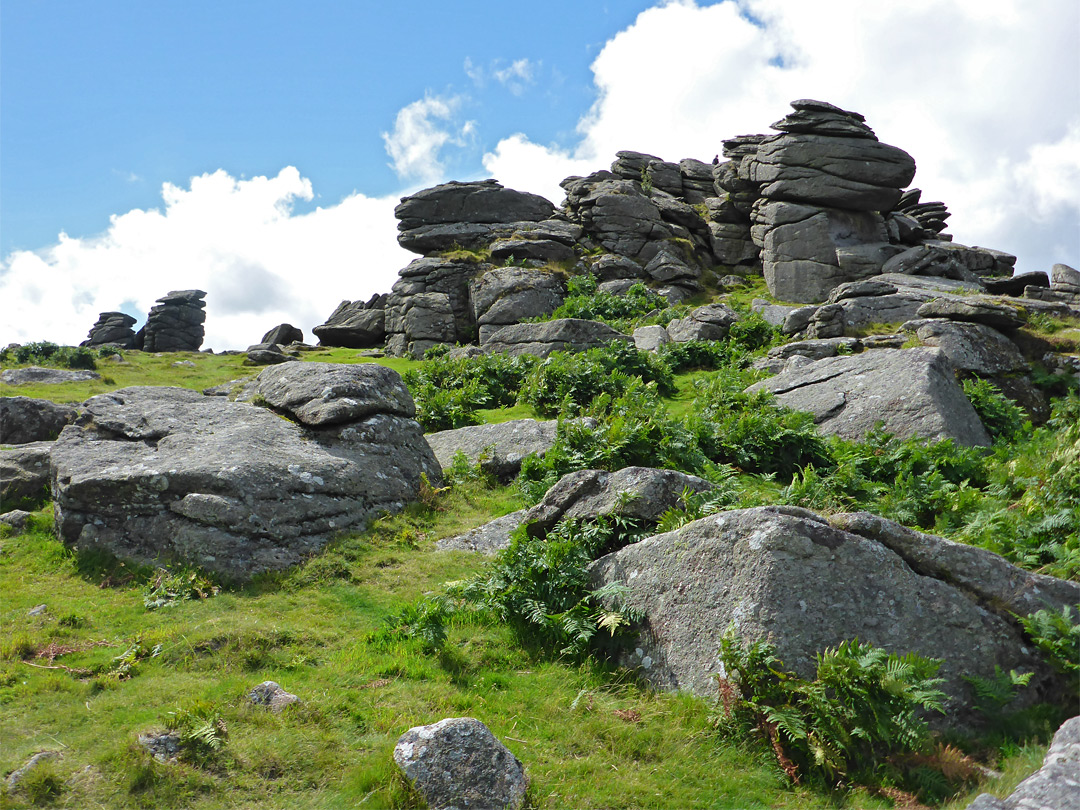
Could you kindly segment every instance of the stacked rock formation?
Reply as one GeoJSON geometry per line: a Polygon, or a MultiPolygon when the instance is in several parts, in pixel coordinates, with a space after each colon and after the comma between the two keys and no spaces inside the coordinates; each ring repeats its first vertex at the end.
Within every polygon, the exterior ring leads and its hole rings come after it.
{"type": "Polygon", "coordinates": [[[204,338],[205,300],[206,292],[199,290],[172,291],[156,301],[157,305],[150,310],[146,324],[137,336],[136,347],[148,351],[198,351],[204,338]],[[138,345],[138,337],[142,337],[142,346],[138,345]]]}
{"type": "Polygon", "coordinates": [[[136,334],[131,327],[136,323],[136,318],[121,312],[114,311],[101,313],[96,323],[91,328],[87,339],[79,345],[93,347],[107,345],[114,345],[118,348],[125,349],[135,348],[136,342],[136,334]]]}
{"type": "Polygon", "coordinates": [[[367,302],[343,300],[325,323],[312,329],[314,333],[324,345],[354,348],[365,348],[382,344],[385,338],[384,317],[384,308],[388,295],[375,294],[367,302]]]}

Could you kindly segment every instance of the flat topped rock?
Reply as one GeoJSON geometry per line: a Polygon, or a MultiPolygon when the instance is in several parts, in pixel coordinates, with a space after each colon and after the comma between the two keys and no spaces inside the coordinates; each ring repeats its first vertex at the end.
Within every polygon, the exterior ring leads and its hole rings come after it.
{"type": "Polygon", "coordinates": [[[997,329],[1015,329],[1027,322],[1027,312],[1021,307],[972,296],[962,298],[958,297],[940,298],[929,301],[918,308],[917,315],[921,318],[938,318],[982,324],[997,329]]]}
{"type": "Polygon", "coordinates": [[[527,354],[546,357],[556,351],[582,351],[617,341],[632,342],[632,338],[620,332],[604,322],[570,318],[537,323],[522,323],[506,326],[482,338],[481,348],[488,353],[504,352],[512,356],[527,354]]]}
{"type": "Polygon", "coordinates": [[[507,223],[521,221],[539,222],[550,218],[555,210],[551,202],[538,195],[505,188],[494,179],[472,182],[450,182],[426,189],[404,198],[394,211],[402,231],[425,225],[463,223],[507,223]]]}
{"type": "Polygon", "coordinates": [[[508,481],[519,473],[523,459],[530,454],[544,455],[555,442],[558,424],[556,420],[542,421],[530,419],[522,419],[493,424],[470,426],[427,434],[426,438],[443,469],[447,469],[452,465],[455,455],[460,452],[473,464],[479,463],[482,469],[502,481],[508,481]]]}
{"type": "Polygon", "coordinates": [[[83,382],[91,380],[100,379],[100,374],[94,371],[86,370],[68,370],[31,366],[26,368],[14,369],[8,369],[0,372],[0,382],[11,385],[34,384],[61,384],[71,382],[83,382]]]}
{"type": "Polygon", "coordinates": [[[415,414],[415,406],[406,386],[397,372],[378,364],[288,363],[267,368],[256,377],[251,392],[264,398],[271,407],[286,411],[306,425],[321,426],[356,420],[378,413],[412,418],[415,414]]]}

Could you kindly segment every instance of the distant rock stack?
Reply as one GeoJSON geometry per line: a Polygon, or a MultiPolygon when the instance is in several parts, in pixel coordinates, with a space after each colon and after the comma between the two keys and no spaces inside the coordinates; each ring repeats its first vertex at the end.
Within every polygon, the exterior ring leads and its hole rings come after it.
{"type": "Polygon", "coordinates": [[[120,349],[130,349],[135,348],[136,334],[131,327],[136,323],[136,318],[121,312],[102,312],[97,321],[91,328],[87,339],[79,345],[83,346],[94,347],[105,345],[113,345],[120,349]]]}
{"type": "Polygon", "coordinates": [[[200,290],[172,291],[157,301],[157,305],[150,310],[146,324],[140,332],[143,350],[152,352],[175,351],[199,351],[204,338],[205,306],[205,292],[200,290]]]}
{"type": "Polygon", "coordinates": [[[313,332],[323,346],[338,346],[352,348],[365,348],[382,345],[385,338],[385,317],[384,308],[388,296],[384,294],[376,294],[366,302],[343,300],[324,324],[314,327],[313,332]]]}

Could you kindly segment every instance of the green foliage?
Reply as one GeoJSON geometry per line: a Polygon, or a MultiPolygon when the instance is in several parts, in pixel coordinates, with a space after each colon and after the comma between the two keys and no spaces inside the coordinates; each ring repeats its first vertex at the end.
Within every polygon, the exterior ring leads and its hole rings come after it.
{"type": "Polygon", "coordinates": [[[963,387],[964,391],[979,417],[995,442],[1015,442],[1031,430],[1031,426],[1022,410],[1014,403],[1006,397],[990,382],[979,378],[964,380],[963,387]]]}
{"type": "Polygon", "coordinates": [[[624,294],[617,295],[598,291],[598,282],[593,275],[572,276],[568,282],[568,295],[564,302],[551,314],[550,319],[575,318],[608,322],[618,328],[627,326],[629,322],[642,317],[656,310],[665,310],[668,306],[667,299],[649,289],[642,283],[633,284],[624,294]]]}
{"type": "Polygon", "coordinates": [[[667,343],[661,346],[655,354],[668,365],[675,374],[693,370],[713,370],[727,368],[747,368],[750,364],[750,357],[735,341],[688,341],[667,343]]]}
{"type": "Polygon", "coordinates": [[[87,347],[62,346],[46,341],[41,341],[0,349],[0,362],[13,362],[17,364],[31,364],[63,368],[92,370],[96,368],[96,358],[115,353],[115,349],[104,349],[99,352],[87,347]]]}
{"type": "Polygon", "coordinates": [[[418,420],[426,432],[451,429],[480,423],[477,409],[508,406],[516,402],[518,391],[529,369],[537,362],[536,358],[526,356],[511,358],[504,355],[486,355],[453,358],[442,352],[429,351],[427,360],[419,367],[405,370],[403,378],[416,404],[418,420]]]}
{"type": "Polygon", "coordinates": [[[1015,670],[1004,671],[995,663],[994,676],[987,678],[975,675],[964,675],[960,676],[972,687],[974,709],[989,717],[999,717],[1004,709],[1017,697],[1019,690],[1029,683],[1033,673],[1019,673],[1015,670]]]}
{"type": "Polygon", "coordinates": [[[166,714],[162,719],[168,729],[176,732],[180,739],[181,758],[198,765],[208,765],[225,748],[228,738],[228,727],[219,710],[205,703],[199,703],[189,708],[179,708],[166,714]]]}
{"type": "Polygon", "coordinates": [[[144,588],[144,606],[151,610],[175,605],[180,602],[195,599],[206,599],[218,594],[221,588],[195,569],[185,566],[175,569],[159,568],[144,588]]]}
{"type": "Polygon", "coordinates": [[[724,669],[720,681],[723,710],[720,725],[733,734],[753,728],[765,735],[783,769],[794,782],[805,780],[830,787],[845,785],[879,786],[903,781],[904,775],[896,765],[898,755],[927,751],[930,738],[922,710],[942,711],[943,693],[936,688],[943,681],[935,677],[941,662],[914,654],[896,655],[852,639],[818,655],[816,678],[810,681],[784,670],[771,643],[760,641],[746,644],[730,629],[722,640],[720,656],[724,669]]]}
{"type": "MultiPolygon", "coordinates": [[[[1069,690],[1073,696],[1080,692],[1080,615],[1075,615],[1069,605],[1060,612],[1044,609],[1025,617],[1018,617],[1027,634],[1054,669],[1069,677],[1069,690]]],[[[1080,614],[1080,605],[1076,613],[1080,614]]]]}
{"type": "Polygon", "coordinates": [[[790,480],[800,468],[810,465],[825,467],[832,466],[825,440],[817,434],[811,415],[792,411],[776,406],[770,395],[764,392],[749,394],[742,390],[750,383],[745,374],[728,373],[715,375],[695,385],[696,402],[688,424],[705,456],[714,462],[730,464],[746,472],[775,474],[783,480],[790,480]]]}
{"type": "Polygon", "coordinates": [[[560,419],[555,444],[541,459],[530,455],[523,462],[517,483],[528,501],[535,502],[563,475],[582,469],[618,470],[628,466],[647,466],[679,470],[697,474],[704,474],[711,466],[701,451],[694,436],[683,421],[669,416],[652,387],[633,379],[623,395],[616,397],[606,394],[596,397],[583,416],[596,421],[560,419]]]}
{"type": "Polygon", "coordinates": [[[529,374],[522,385],[519,397],[521,401],[530,405],[541,415],[578,414],[600,395],[618,396],[626,392],[633,383],[633,377],[648,383],[654,383],[658,393],[663,396],[670,396],[675,393],[674,377],[668,365],[651,353],[638,350],[630,343],[614,341],[608,345],[579,353],[556,352],[538,364],[529,374]]]}
{"type": "Polygon", "coordinates": [[[52,804],[64,793],[65,789],[64,781],[52,763],[48,761],[38,763],[25,774],[18,783],[18,788],[27,798],[32,805],[39,806],[52,804]]]}
{"type": "Polygon", "coordinates": [[[443,595],[429,594],[420,600],[407,606],[387,619],[380,628],[367,636],[368,642],[385,648],[390,645],[411,639],[419,640],[427,652],[441,649],[447,640],[447,624],[458,611],[456,603],[443,595]]]}
{"type": "Polygon", "coordinates": [[[524,526],[516,531],[509,547],[500,553],[488,571],[469,581],[452,586],[451,593],[472,609],[512,628],[520,641],[528,646],[569,656],[580,656],[587,652],[598,630],[607,630],[612,637],[637,616],[624,605],[625,587],[609,585],[599,589],[592,589],[587,567],[596,558],[640,538],[637,522],[615,515],[606,515],[592,521],[564,521],[542,537],[529,535],[524,526]]]}

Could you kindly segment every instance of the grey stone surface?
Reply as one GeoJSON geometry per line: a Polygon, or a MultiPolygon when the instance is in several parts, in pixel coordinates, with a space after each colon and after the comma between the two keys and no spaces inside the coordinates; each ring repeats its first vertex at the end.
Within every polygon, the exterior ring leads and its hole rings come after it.
{"type": "Polygon", "coordinates": [[[1041,768],[1037,772],[1020,783],[1006,799],[998,799],[990,794],[982,794],[969,804],[967,810],[1080,810],[1080,717],[1073,717],[1062,724],[1054,736],[1041,768]]]}
{"type": "Polygon", "coordinates": [[[647,261],[653,257],[657,243],[675,236],[675,231],[662,217],[659,207],[643,193],[639,183],[602,170],[586,177],[573,177],[563,180],[561,184],[567,195],[565,205],[571,217],[583,226],[585,234],[608,251],[621,256],[647,261]]]}
{"type": "Polygon", "coordinates": [[[1044,287],[1048,288],[1050,284],[1048,276],[1045,272],[1040,271],[1019,274],[1006,278],[997,279],[989,278],[981,280],[988,293],[995,295],[1022,296],[1026,286],[1044,287]]]}
{"type": "Polygon", "coordinates": [[[723,303],[715,303],[696,308],[685,318],[674,319],[667,325],[667,333],[673,342],[685,342],[695,340],[722,340],[726,338],[731,327],[738,319],[738,315],[723,303]]]}
{"type": "Polygon", "coordinates": [[[918,309],[917,316],[921,318],[944,318],[952,320],[983,324],[998,329],[1014,329],[1024,324],[1027,319],[1027,313],[1023,307],[1002,302],[1001,299],[992,299],[972,296],[962,298],[954,297],[932,299],[918,309]]]}
{"type": "Polygon", "coordinates": [[[434,258],[416,259],[399,272],[399,278],[385,302],[384,326],[387,337],[386,352],[398,356],[410,355],[420,357],[427,348],[438,343],[472,342],[476,337],[476,324],[470,297],[470,282],[475,276],[483,274],[491,266],[482,263],[434,258]]]}
{"type": "Polygon", "coordinates": [[[276,344],[283,346],[293,343],[303,343],[304,339],[303,331],[289,323],[283,323],[276,326],[264,334],[259,343],[266,344],[276,344]]]}
{"type": "Polygon", "coordinates": [[[0,401],[0,444],[23,444],[31,442],[54,440],[65,425],[73,421],[76,416],[76,411],[73,407],[44,400],[25,397],[2,397],[0,401]]]}
{"type": "Polygon", "coordinates": [[[16,445],[10,448],[0,447],[0,502],[6,511],[18,505],[27,505],[34,506],[48,498],[51,472],[51,453],[55,443],[48,441],[41,441],[16,445]]]}
{"type": "Polygon", "coordinates": [[[61,384],[71,382],[82,382],[99,379],[101,375],[94,371],[86,370],[69,370],[32,366],[23,368],[3,370],[0,374],[0,382],[10,385],[33,384],[61,384]]]}
{"type": "Polygon", "coordinates": [[[396,371],[374,363],[348,364],[320,363],[299,363],[265,369],[253,381],[254,391],[272,407],[283,411],[306,426],[319,427],[354,421],[378,414],[409,418],[415,417],[415,406],[406,386],[396,371]]]}
{"type": "Polygon", "coordinates": [[[685,490],[695,493],[703,493],[712,489],[713,485],[704,479],[676,471],[639,467],[628,467],[615,472],[584,470],[567,474],[548,490],[541,502],[530,509],[523,520],[530,535],[543,536],[560,521],[582,518],[594,518],[600,515],[617,514],[647,522],[655,522],[668,509],[679,504],[685,490]]]}
{"type": "Polygon", "coordinates": [[[1080,271],[1062,263],[1053,265],[1050,275],[1050,287],[1052,291],[1068,293],[1074,295],[1080,295],[1080,271]]]}
{"type": "Polygon", "coordinates": [[[10,773],[7,778],[6,782],[8,790],[14,791],[19,790],[24,780],[36,769],[40,767],[45,763],[56,760],[61,759],[63,755],[58,751],[43,751],[34,754],[25,764],[10,773]]]}
{"type": "Polygon", "coordinates": [[[127,349],[135,348],[135,331],[131,328],[138,320],[126,313],[115,311],[100,313],[98,320],[90,329],[87,340],[83,341],[80,345],[93,347],[108,344],[127,349]]]}
{"type": "Polygon", "coordinates": [[[545,357],[556,351],[581,351],[617,341],[631,342],[632,338],[619,332],[603,322],[578,319],[559,319],[540,323],[524,323],[506,326],[481,339],[481,348],[488,353],[504,352],[512,356],[527,354],[545,357]]]}
{"type": "Polygon", "coordinates": [[[515,324],[527,319],[549,316],[566,298],[566,284],[560,276],[543,270],[518,267],[503,267],[489,270],[471,281],[469,285],[469,291],[473,314],[478,324],[500,326],[515,324]]]}
{"type": "Polygon", "coordinates": [[[815,339],[793,342],[768,350],[767,357],[771,359],[787,359],[793,356],[800,355],[813,360],[818,360],[843,354],[853,354],[861,348],[860,342],[857,338],[844,337],[824,339],[815,339]]]}
{"type": "Polygon", "coordinates": [[[862,297],[874,297],[895,294],[898,290],[895,285],[870,278],[865,280],[841,284],[832,291],[827,299],[827,303],[836,303],[844,299],[862,297]]]}
{"type": "Polygon", "coordinates": [[[281,712],[288,706],[300,702],[299,696],[285,691],[280,685],[273,681],[265,681],[251,689],[248,694],[248,698],[253,704],[268,707],[274,715],[281,712]]]}
{"type": "Polygon", "coordinates": [[[299,359],[283,352],[281,346],[276,343],[263,343],[253,345],[248,347],[245,365],[274,365],[299,359]]]}
{"type": "Polygon", "coordinates": [[[519,262],[529,260],[534,260],[538,262],[563,262],[576,259],[576,253],[570,246],[558,241],[546,239],[528,239],[519,238],[498,240],[492,242],[489,248],[492,259],[497,262],[519,262]]]}
{"type": "Polygon", "coordinates": [[[384,308],[387,296],[375,296],[367,302],[345,300],[335,309],[326,322],[314,328],[313,332],[323,346],[342,346],[352,348],[366,348],[383,344],[385,336],[385,317],[384,308]]]}
{"type": "MultiPolygon", "coordinates": [[[[722,672],[718,658],[720,639],[730,626],[745,641],[770,638],[785,666],[805,677],[813,676],[816,654],[853,637],[897,653],[915,652],[942,660],[943,690],[951,697],[948,725],[955,728],[978,720],[970,713],[972,689],[962,676],[994,677],[994,666],[1034,673],[1030,687],[1020,695],[1019,704],[1032,705],[1061,689],[1060,679],[1027,643],[1007,608],[952,582],[952,568],[942,577],[937,568],[923,569],[875,538],[836,528],[809,510],[781,506],[736,510],[711,516],[626,547],[595,562],[590,569],[596,585],[620,581],[629,588],[628,603],[646,613],[635,651],[625,656],[624,663],[640,667],[644,676],[658,688],[685,690],[710,698],[716,694],[715,674],[722,672]]],[[[1016,581],[1030,581],[1031,575],[1017,570],[1016,581]]]]}
{"type": "Polygon", "coordinates": [[[982,324],[961,322],[938,319],[922,320],[915,333],[924,345],[940,348],[947,356],[955,368],[984,376],[1022,372],[1027,372],[1028,366],[1016,345],[998,331],[982,324]]]}
{"type": "Polygon", "coordinates": [[[643,351],[655,351],[665,344],[672,342],[671,337],[663,326],[654,325],[635,328],[632,336],[636,348],[643,351]]]}
{"type": "Polygon", "coordinates": [[[524,805],[529,781],[521,763],[490,731],[484,724],[474,718],[448,718],[431,725],[411,728],[400,737],[394,749],[394,760],[414,788],[420,793],[431,810],[463,810],[467,808],[490,810],[516,810],[524,805]]]}
{"type": "Polygon", "coordinates": [[[289,414],[309,420],[304,428],[263,408],[175,388],[128,388],[89,399],[78,422],[64,429],[52,450],[53,486],[57,533],[65,543],[83,548],[105,548],[120,557],[146,563],[180,560],[241,581],[259,572],[286,568],[319,551],[336,534],[361,525],[380,513],[398,511],[418,493],[422,473],[435,485],[441,478],[439,467],[415,420],[407,416],[413,406],[399,378],[388,387],[387,410],[378,410],[377,396],[350,377],[327,372],[324,384],[292,377],[294,368],[308,364],[288,364],[266,368],[257,384],[289,414]]]}
{"type": "Polygon", "coordinates": [[[0,514],[0,524],[6,525],[10,527],[16,532],[22,532],[28,524],[32,513],[21,509],[14,509],[0,514]]]}
{"type": "Polygon", "coordinates": [[[181,738],[177,732],[165,730],[167,731],[149,732],[139,735],[137,739],[138,743],[156,760],[164,763],[177,761],[181,751],[181,738]]]}
{"type": "Polygon", "coordinates": [[[495,519],[462,534],[436,541],[436,550],[445,551],[454,550],[480,553],[490,556],[509,546],[511,533],[519,526],[527,513],[527,509],[521,509],[495,519]]]}
{"type": "Polygon", "coordinates": [[[530,454],[544,455],[554,444],[557,432],[557,420],[541,421],[530,419],[520,419],[500,423],[470,426],[427,434],[426,438],[441,466],[444,470],[450,467],[457,452],[462,452],[472,464],[480,463],[482,469],[503,482],[507,482],[518,474],[523,459],[530,454]]]}
{"type": "Polygon", "coordinates": [[[763,299],[753,299],[751,306],[752,311],[759,313],[771,326],[780,327],[784,326],[786,319],[797,307],[775,304],[771,304],[763,299]]]}
{"type": "Polygon", "coordinates": [[[184,290],[171,292],[157,300],[157,304],[150,311],[145,325],[136,338],[136,347],[149,352],[182,351],[198,351],[204,338],[205,300],[206,292],[199,290],[184,290]],[[140,335],[143,342],[139,346],[140,335]]]}
{"type": "Polygon", "coordinates": [[[772,392],[780,404],[793,409],[811,412],[820,431],[850,439],[860,440],[880,421],[885,430],[902,438],[954,439],[959,444],[970,446],[990,446],[990,438],[955,378],[955,372],[944,353],[934,348],[904,350],[885,349],[854,355],[823,359],[803,368],[787,371],[751,386],[748,391],[767,390],[772,392]]]}

